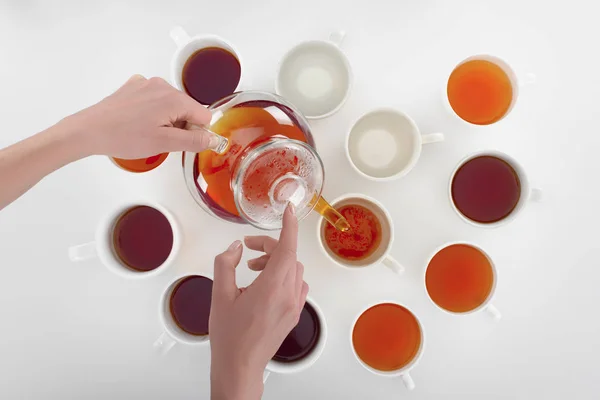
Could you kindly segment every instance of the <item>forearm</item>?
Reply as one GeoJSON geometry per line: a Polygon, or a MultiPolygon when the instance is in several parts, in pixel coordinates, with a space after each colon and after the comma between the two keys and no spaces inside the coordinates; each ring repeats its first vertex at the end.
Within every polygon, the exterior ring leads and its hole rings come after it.
{"type": "Polygon", "coordinates": [[[4,149],[0,150],[0,209],[5,207],[23,194],[47,175],[60,168],[87,155],[78,141],[78,133],[64,120],[57,124],[35,135],[4,149]]]}

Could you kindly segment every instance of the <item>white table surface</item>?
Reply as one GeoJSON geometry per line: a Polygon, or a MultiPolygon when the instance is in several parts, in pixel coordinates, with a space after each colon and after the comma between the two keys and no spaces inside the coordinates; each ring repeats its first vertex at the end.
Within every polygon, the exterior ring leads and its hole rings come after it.
{"type": "MultiPolygon", "coordinates": [[[[169,78],[170,58],[175,48],[168,35],[171,26],[181,25],[192,34],[215,33],[228,38],[241,52],[245,69],[257,89],[271,89],[278,60],[291,45],[306,39],[326,39],[331,30],[344,29],[349,33],[343,46],[355,72],[355,86],[348,102],[337,115],[312,123],[318,147],[326,165],[325,195],[330,199],[354,190],[373,196],[388,206],[397,228],[392,254],[407,266],[407,274],[400,279],[383,267],[354,272],[335,267],[317,248],[315,215],[302,222],[299,252],[313,296],[325,312],[330,334],[324,353],[313,367],[296,375],[272,375],[265,387],[264,399],[590,399],[599,397],[600,318],[595,305],[600,302],[597,216],[600,136],[597,125],[600,66],[596,41],[600,33],[592,1],[404,1],[374,0],[357,2],[320,0],[284,1],[78,1],[4,0],[0,4],[0,147],[18,141],[110,93],[134,73],[169,78]],[[458,161],[473,150],[496,148],[515,156],[525,166],[533,183],[545,190],[545,203],[529,205],[514,223],[496,230],[482,230],[466,225],[452,212],[447,196],[448,176],[458,161]],[[353,119],[375,106],[394,106],[411,114],[424,132],[443,131],[447,142],[426,147],[415,169],[402,180],[387,184],[370,183],[350,170],[343,151],[343,139],[353,119]],[[416,311],[426,330],[426,353],[412,373],[418,388],[408,393],[400,380],[375,377],[356,362],[350,350],[349,333],[353,317],[368,303],[392,298],[416,311]],[[465,127],[445,112],[439,97],[444,78],[457,60],[484,51],[507,59],[519,74],[536,73],[538,84],[524,88],[510,117],[485,130],[465,127]],[[423,284],[424,262],[435,247],[450,240],[471,240],[486,248],[498,264],[499,280],[494,304],[503,312],[503,319],[495,324],[485,313],[456,318],[438,311],[427,299],[423,284]]],[[[133,175],[115,168],[105,157],[94,157],[72,164],[51,175],[0,214],[0,399],[190,399],[209,397],[209,347],[178,346],[163,358],[151,346],[161,331],[157,311],[160,292],[179,273],[211,270],[214,253],[255,229],[220,222],[206,215],[189,196],[182,177],[179,154],[172,154],[164,165],[149,174],[133,175]],[[112,206],[136,197],[149,197],[169,207],[182,223],[186,241],[174,268],[154,280],[131,282],[114,275],[96,260],[73,265],[67,258],[66,247],[91,240],[98,221],[112,206]]],[[[245,268],[238,269],[238,283],[247,285],[255,276],[245,268]]]]}

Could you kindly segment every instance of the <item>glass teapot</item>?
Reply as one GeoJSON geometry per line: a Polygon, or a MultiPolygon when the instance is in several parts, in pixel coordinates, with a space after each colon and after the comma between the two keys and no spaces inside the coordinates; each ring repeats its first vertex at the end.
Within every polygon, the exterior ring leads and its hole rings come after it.
{"type": "Polygon", "coordinates": [[[307,121],[293,106],[277,95],[268,92],[247,91],[235,93],[222,99],[209,107],[213,115],[209,129],[221,137],[221,145],[215,150],[206,150],[200,153],[183,152],[183,170],[186,184],[194,200],[208,213],[220,219],[237,223],[249,223],[261,229],[280,229],[283,213],[288,203],[293,203],[299,220],[305,217],[310,211],[315,210],[339,230],[344,231],[351,228],[345,218],[329,205],[321,195],[324,182],[324,170],[322,161],[315,149],[314,141],[307,121]]]}

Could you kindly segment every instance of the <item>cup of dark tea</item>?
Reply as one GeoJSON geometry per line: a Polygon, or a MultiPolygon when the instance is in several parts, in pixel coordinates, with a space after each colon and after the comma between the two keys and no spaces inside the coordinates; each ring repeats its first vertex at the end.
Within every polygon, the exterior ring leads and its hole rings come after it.
{"type": "Polygon", "coordinates": [[[263,381],[266,381],[271,372],[285,374],[299,372],[308,368],[316,362],[322,353],[327,340],[327,325],[323,314],[320,308],[311,297],[307,297],[305,305],[301,313],[298,323],[287,336],[273,357],[268,363],[263,376],[263,381]]]}
{"type": "Polygon", "coordinates": [[[540,201],[542,197],[542,189],[532,188],[524,169],[515,159],[504,153],[497,151],[483,151],[468,156],[460,162],[451,175],[449,185],[449,196],[452,207],[463,220],[478,227],[498,227],[515,219],[529,201],[540,201]]]}
{"type": "Polygon", "coordinates": [[[164,355],[178,343],[193,345],[200,345],[209,343],[209,320],[212,294],[213,280],[211,274],[197,274],[183,275],[170,283],[163,293],[159,307],[159,317],[162,323],[164,330],[153,345],[164,355]]]}
{"type": "Polygon", "coordinates": [[[175,218],[165,207],[152,202],[141,201],[123,204],[107,214],[100,222],[96,230],[95,240],[84,244],[73,246],[68,249],[68,255],[71,261],[77,262],[94,258],[99,258],[110,270],[123,277],[136,279],[154,276],[167,269],[176,257],[180,247],[180,231],[175,218]]]}
{"type": "Polygon", "coordinates": [[[177,47],[172,59],[172,82],[175,87],[187,94],[203,105],[209,105],[237,91],[242,81],[242,65],[239,54],[229,42],[215,35],[202,35],[190,37],[182,27],[177,26],[171,30],[170,35],[177,47]]]}

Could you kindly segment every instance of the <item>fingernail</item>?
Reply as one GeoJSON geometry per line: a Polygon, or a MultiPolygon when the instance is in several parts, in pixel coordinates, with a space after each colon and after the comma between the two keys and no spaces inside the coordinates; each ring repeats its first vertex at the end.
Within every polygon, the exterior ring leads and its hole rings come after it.
{"type": "Polygon", "coordinates": [[[248,263],[248,267],[252,268],[252,266],[256,265],[257,260],[255,259],[250,259],[252,260],[248,260],[247,265],[248,263]]]}
{"type": "Polygon", "coordinates": [[[232,251],[236,250],[241,246],[242,242],[240,240],[236,240],[229,246],[228,251],[232,251]]]}
{"type": "Polygon", "coordinates": [[[288,208],[290,213],[295,216],[296,214],[296,212],[294,204],[291,202],[288,203],[288,208]]]}
{"type": "Polygon", "coordinates": [[[228,145],[228,139],[225,138],[221,136],[214,134],[212,134],[209,140],[208,147],[210,149],[218,153],[222,153],[227,149],[228,145]]]}

